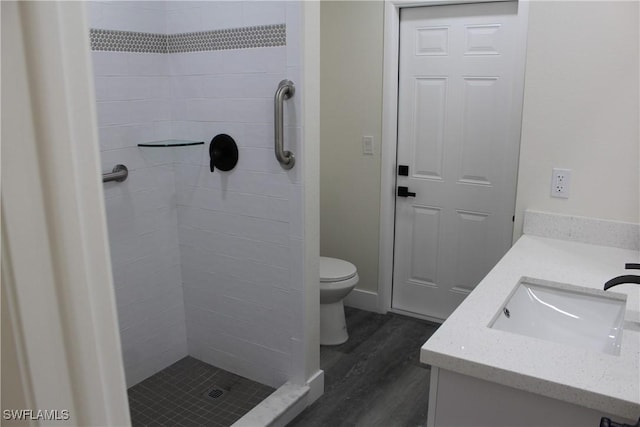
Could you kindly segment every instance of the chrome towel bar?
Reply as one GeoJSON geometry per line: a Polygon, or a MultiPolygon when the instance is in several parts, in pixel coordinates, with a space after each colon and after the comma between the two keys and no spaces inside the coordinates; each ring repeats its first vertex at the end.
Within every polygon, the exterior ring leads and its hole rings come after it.
{"type": "Polygon", "coordinates": [[[104,173],[102,175],[103,183],[112,181],[121,182],[126,180],[128,176],[128,170],[126,166],[121,164],[118,164],[113,168],[112,172],[104,173]]]}
{"type": "Polygon", "coordinates": [[[280,82],[276,91],[274,99],[274,113],[275,143],[275,154],[276,158],[284,169],[289,169],[293,168],[295,161],[294,153],[284,150],[283,145],[283,106],[284,100],[293,96],[295,92],[295,87],[292,81],[284,79],[280,82]]]}

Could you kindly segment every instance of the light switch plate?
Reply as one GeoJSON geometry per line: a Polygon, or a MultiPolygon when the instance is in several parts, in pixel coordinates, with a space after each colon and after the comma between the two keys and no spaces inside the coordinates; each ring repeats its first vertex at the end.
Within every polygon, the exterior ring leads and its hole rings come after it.
{"type": "Polygon", "coordinates": [[[374,139],[373,141],[373,136],[363,136],[362,141],[362,150],[363,154],[372,155],[374,154],[374,149],[373,145],[374,139]]]}

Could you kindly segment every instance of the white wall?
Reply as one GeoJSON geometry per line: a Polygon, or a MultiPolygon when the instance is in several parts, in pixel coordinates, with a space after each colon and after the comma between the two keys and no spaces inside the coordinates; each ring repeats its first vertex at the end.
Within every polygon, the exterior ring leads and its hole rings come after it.
{"type": "Polygon", "coordinates": [[[609,1],[605,2],[531,2],[524,107],[518,187],[515,239],[520,235],[524,209],[528,209],[630,222],[639,222],[639,105],[638,69],[639,41],[638,2],[609,1]],[[551,171],[553,167],[572,169],[571,195],[569,199],[550,198],[551,171]]]}
{"type": "MultiPolygon", "coordinates": [[[[171,100],[168,59],[166,54],[92,51],[97,104],[102,171],[109,171],[120,162],[129,168],[129,178],[121,183],[106,183],[104,189],[112,264],[127,385],[132,385],[187,355],[185,319],[181,282],[174,181],[171,152],[152,148],[137,148],[138,143],[170,138],[171,100]]],[[[163,32],[165,24],[164,2],[88,2],[89,23],[91,28],[137,31],[163,32]]]]}
{"type": "Polygon", "coordinates": [[[382,79],[383,1],[330,1],[321,3],[321,183],[321,255],[345,259],[356,265],[360,279],[357,288],[376,292],[378,279],[378,256],[380,193],[380,156],[382,97],[382,79]],[[365,136],[374,136],[375,148],[373,155],[363,155],[361,138],[365,136]]]}

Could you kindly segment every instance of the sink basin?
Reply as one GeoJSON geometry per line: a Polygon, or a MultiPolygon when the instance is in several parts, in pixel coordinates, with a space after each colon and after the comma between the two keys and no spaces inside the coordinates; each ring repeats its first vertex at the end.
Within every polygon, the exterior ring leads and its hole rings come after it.
{"type": "Polygon", "coordinates": [[[495,329],[613,355],[619,355],[623,329],[624,316],[626,308],[626,295],[531,278],[522,277],[506,302],[496,314],[489,327],[495,329]]]}

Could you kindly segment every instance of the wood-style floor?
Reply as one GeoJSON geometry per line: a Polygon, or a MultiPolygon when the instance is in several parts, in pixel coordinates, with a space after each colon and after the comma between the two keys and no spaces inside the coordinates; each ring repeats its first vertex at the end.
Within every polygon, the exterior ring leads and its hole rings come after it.
{"type": "Polygon", "coordinates": [[[325,394],[292,421],[287,427],[308,427],[319,426],[406,427],[426,425],[430,372],[430,367],[419,363],[419,349],[440,325],[390,313],[383,315],[346,307],[345,312],[350,339],[340,346],[321,346],[320,364],[325,374],[325,394]]]}

